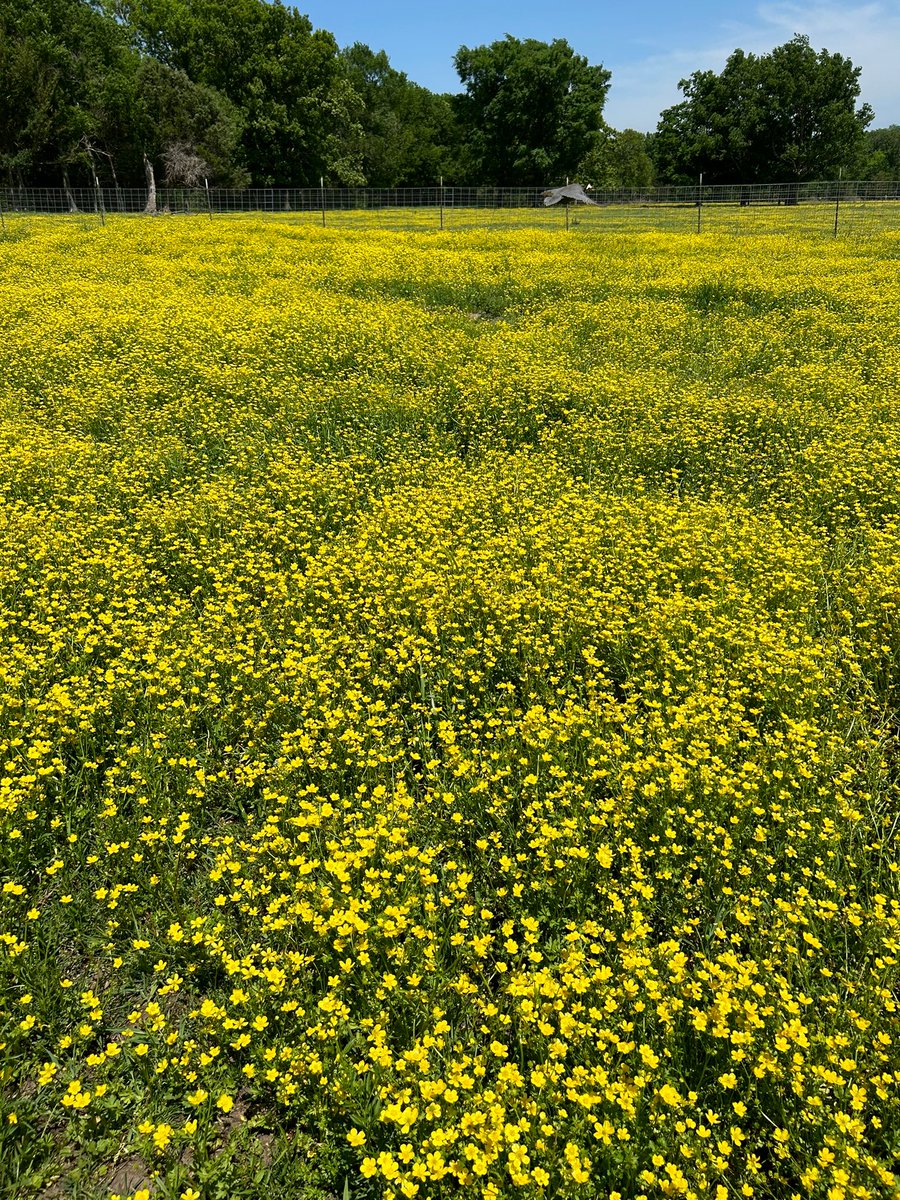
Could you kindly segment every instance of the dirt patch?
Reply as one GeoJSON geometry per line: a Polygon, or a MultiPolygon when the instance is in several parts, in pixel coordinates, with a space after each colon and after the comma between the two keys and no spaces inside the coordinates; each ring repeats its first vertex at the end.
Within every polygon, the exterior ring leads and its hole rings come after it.
{"type": "Polygon", "coordinates": [[[141,1156],[133,1154],[112,1165],[108,1175],[103,1180],[103,1185],[109,1192],[124,1195],[131,1193],[141,1188],[150,1187],[151,1179],[149,1168],[141,1156]]]}

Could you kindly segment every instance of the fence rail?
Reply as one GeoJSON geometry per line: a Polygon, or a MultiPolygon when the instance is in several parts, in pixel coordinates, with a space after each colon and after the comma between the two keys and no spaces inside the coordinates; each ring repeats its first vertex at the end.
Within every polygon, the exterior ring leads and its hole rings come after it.
{"type": "MultiPolygon", "coordinates": [[[[440,186],[409,188],[351,188],[321,187],[232,189],[159,187],[154,196],[145,189],[109,187],[42,188],[0,187],[0,214],[94,214],[102,220],[107,214],[152,215],[203,214],[210,216],[242,213],[305,214],[326,224],[337,218],[387,217],[397,226],[432,224],[442,228],[478,224],[480,215],[505,213],[542,223],[552,218],[569,224],[570,213],[596,224],[603,210],[616,209],[620,222],[639,215],[647,216],[665,210],[692,209],[684,227],[701,229],[700,210],[749,209],[793,209],[832,205],[836,221],[841,205],[866,206],[900,201],[900,181],[841,181],[798,183],[671,186],[639,189],[594,190],[589,193],[596,206],[546,208],[543,188],[468,187],[440,186]]],[[[900,227],[899,219],[889,221],[888,228],[900,227]]]]}

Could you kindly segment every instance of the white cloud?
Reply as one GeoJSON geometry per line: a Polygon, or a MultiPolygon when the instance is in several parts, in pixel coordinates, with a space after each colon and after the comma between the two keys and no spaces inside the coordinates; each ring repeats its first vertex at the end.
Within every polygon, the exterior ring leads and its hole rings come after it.
{"type": "Polygon", "coordinates": [[[613,126],[653,130],[661,110],[682,99],[677,82],[697,69],[721,70],[730,51],[739,46],[749,52],[762,53],[800,33],[807,34],[814,48],[842,53],[862,68],[861,82],[862,98],[875,108],[874,127],[900,122],[900,76],[897,65],[900,54],[900,2],[841,5],[830,3],[760,3],[751,21],[723,21],[705,46],[679,47],[625,65],[607,64],[613,68],[613,80],[605,111],[606,118],[613,126]]]}

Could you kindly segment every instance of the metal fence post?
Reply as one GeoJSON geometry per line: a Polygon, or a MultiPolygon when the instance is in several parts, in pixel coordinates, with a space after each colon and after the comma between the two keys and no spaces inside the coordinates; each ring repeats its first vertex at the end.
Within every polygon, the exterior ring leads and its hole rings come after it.
{"type": "Polygon", "coordinates": [[[94,178],[96,194],[96,200],[102,226],[105,226],[105,211],[101,188],[97,175],[94,172],[94,178]]]}
{"type": "Polygon", "coordinates": [[[839,213],[842,172],[842,167],[839,171],[836,193],[833,232],[833,237],[836,239],[838,235],[839,213]]]}
{"type": "Polygon", "coordinates": [[[209,178],[204,178],[208,211],[211,222],[213,218],[213,213],[211,200],[211,196],[208,179],[209,178]]]}
{"type": "Polygon", "coordinates": [[[439,178],[439,193],[440,215],[440,228],[443,232],[444,226],[444,190],[443,177],[442,174],[439,178]]]}
{"type": "Polygon", "coordinates": [[[699,177],[699,181],[697,205],[697,234],[700,234],[701,230],[702,197],[703,179],[703,173],[701,172],[699,177]]]}
{"type": "Polygon", "coordinates": [[[2,190],[0,190],[0,230],[5,236],[6,230],[2,190]]]}
{"type": "Polygon", "coordinates": [[[324,228],[326,224],[326,211],[325,200],[324,177],[320,177],[320,194],[321,204],[322,224],[324,228]]]}

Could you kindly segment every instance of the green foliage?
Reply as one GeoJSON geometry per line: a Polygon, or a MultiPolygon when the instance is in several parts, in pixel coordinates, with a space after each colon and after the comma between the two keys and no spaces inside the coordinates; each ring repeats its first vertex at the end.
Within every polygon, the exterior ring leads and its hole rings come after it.
{"type": "Polygon", "coordinates": [[[0,107],[0,167],[11,173],[46,175],[47,170],[85,160],[84,146],[96,140],[113,140],[126,119],[132,96],[130,80],[136,61],[121,30],[81,0],[0,0],[0,77],[3,95],[0,107]]]}
{"type": "Polygon", "coordinates": [[[592,66],[562,39],[547,43],[531,39],[521,41],[510,36],[479,48],[460,47],[454,62],[465,91],[458,99],[458,114],[471,156],[470,171],[477,182],[500,185],[542,185],[573,175],[602,125],[602,112],[611,76],[602,66],[592,66]]]}
{"type": "Polygon", "coordinates": [[[438,182],[542,187],[574,176],[599,188],[642,188],[660,182],[694,183],[701,171],[708,182],[759,182],[836,177],[900,179],[900,126],[865,133],[873,114],[867,105],[858,106],[860,69],[839,54],[814,50],[802,35],[759,57],[736,49],[721,72],[697,71],[680,83],[685,99],[662,114],[656,134],[611,130],[601,117],[611,73],[576,53],[566,41],[506,38],[474,48],[460,46],[454,61],[464,90],[456,96],[434,94],[391,66],[387,54],[358,42],[340,51],[332,35],[280,0],[0,0],[0,168],[11,182],[38,184],[87,183],[96,171],[106,183],[144,184],[145,166],[160,167],[176,150],[207,163],[211,181],[223,185],[311,185],[428,186],[438,182]]]}
{"type": "Polygon", "coordinates": [[[0,108],[0,163],[10,174],[58,184],[60,167],[96,171],[106,180],[142,181],[144,155],[157,163],[168,146],[179,143],[202,155],[210,165],[213,178],[221,183],[243,183],[247,178],[238,161],[243,119],[239,109],[219,92],[131,46],[127,28],[81,0],[0,0],[0,71],[8,90],[8,102],[0,108]]]}
{"type": "Polygon", "coordinates": [[[359,99],[341,75],[334,38],[326,31],[314,30],[308,18],[278,2],[270,4],[255,0],[122,0],[117,9],[134,33],[137,45],[166,65],[183,70],[195,82],[217,90],[240,109],[243,119],[242,149],[244,161],[255,182],[266,185],[315,184],[323,174],[335,183],[362,183],[358,160],[347,148],[360,133],[357,122],[359,99]]]}
{"type": "Polygon", "coordinates": [[[654,175],[653,163],[647,149],[648,136],[633,129],[618,131],[606,126],[596,137],[592,146],[578,166],[577,177],[579,181],[597,188],[646,188],[652,186],[654,175]]]}
{"type": "Polygon", "coordinates": [[[862,147],[864,131],[874,114],[867,104],[858,108],[860,69],[838,54],[814,50],[805,36],[798,36],[767,54],[757,56],[738,49],[730,56],[722,73],[698,71],[679,83],[686,99],[663,112],[652,144],[659,176],[672,183],[694,182],[701,171],[708,183],[794,181],[833,177],[856,160],[862,147]]]}
{"type": "Polygon", "coordinates": [[[877,180],[900,180],[900,125],[895,124],[888,127],[867,131],[865,139],[865,151],[862,167],[861,178],[877,180]]]}
{"type": "Polygon", "coordinates": [[[433,93],[409,80],[405,74],[394,69],[384,51],[375,52],[363,43],[356,43],[341,52],[340,59],[347,81],[361,99],[361,148],[362,170],[367,185],[377,187],[433,185],[441,175],[452,175],[455,157],[456,128],[450,97],[433,93]]]}
{"type": "Polygon", "coordinates": [[[178,144],[190,146],[210,165],[212,178],[217,182],[239,185],[248,181],[247,173],[236,165],[243,124],[240,110],[214,89],[193,82],[184,71],[167,66],[147,56],[141,61],[136,74],[138,100],[135,128],[140,138],[140,150],[157,162],[168,146],[178,144]]]}

